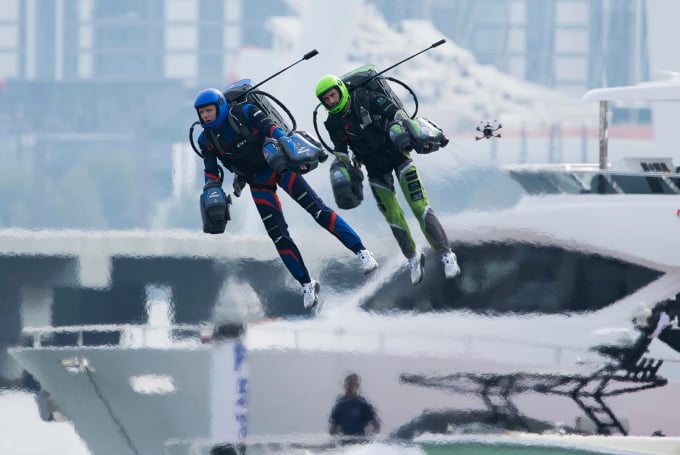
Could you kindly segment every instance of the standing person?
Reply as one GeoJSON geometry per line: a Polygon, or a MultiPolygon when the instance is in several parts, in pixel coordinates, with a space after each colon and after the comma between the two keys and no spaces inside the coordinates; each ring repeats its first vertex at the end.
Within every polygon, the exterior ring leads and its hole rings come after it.
{"type": "Polygon", "coordinates": [[[318,82],[315,93],[329,114],[324,124],[333,143],[336,157],[350,165],[348,149],[352,151],[360,163],[366,167],[369,183],[380,210],[389,225],[404,256],[408,259],[412,284],[417,284],[423,279],[424,265],[424,253],[416,251],[416,246],[395,191],[393,173],[396,174],[401,189],[427,240],[433,249],[441,258],[446,278],[455,278],[461,271],[444,229],[429,204],[424,187],[409,153],[414,145],[412,139],[399,123],[403,119],[408,119],[408,115],[383,93],[360,87],[353,91],[352,96],[341,78],[329,74],[318,82]]]}
{"type": "Polygon", "coordinates": [[[360,377],[355,373],[350,373],[344,380],[344,387],[345,393],[338,398],[331,411],[329,422],[330,425],[329,430],[330,435],[339,435],[361,437],[379,433],[381,425],[375,409],[360,393],[360,377]]]}
{"type": "Polygon", "coordinates": [[[288,231],[281,204],[276,192],[278,185],[312,216],[317,223],[336,237],[358,257],[365,275],[374,271],[378,265],[371,252],[366,249],[357,233],[334,211],[328,207],[314,191],[299,172],[292,171],[279,174],[270,168],[263,154],[263,147],[284,143],[289,139],[284,132],[263,110],[251,103],[240,104],[231,109],[223,93],[219,89],[209,88],[198,93],[193,104],[204,131],[199,136],[198,142],[204,158],[204,195],[218,187],[221,192],[222,179],[218,160],[230,171],[235,174],[234,185],[234,195],[239,196],[243,185],[248,184],[254,202],[268,234],[275,246],[281,259],[291,274],[302,286],[303,301],[305,309],[312,309],[318,304],[319,282],[311,278],[298,248],[288,231]],[[238,132],[231,125],[228,116],[244,120],[250,135],[246,137],[240,127],[238,132]]]}

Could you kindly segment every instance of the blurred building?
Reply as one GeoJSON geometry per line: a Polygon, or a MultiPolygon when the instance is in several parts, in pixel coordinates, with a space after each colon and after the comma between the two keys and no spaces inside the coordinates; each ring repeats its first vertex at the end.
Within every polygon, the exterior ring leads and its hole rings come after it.
{"type": "MultiPolygon", "coordinates": [[[[59,180],[77,159],[81,162],[99,154],[110,160],[124,155],[144,172],[140,186],[139,205],[124,223],[118,215],[116,227],[145,226],[147,213],[166,195],[172,193],[172,143],[186,142],[188,126],[196,119],[191,104],[197,87],[212,86],[238,77],[235,63],[243,49],[254,48],[290,51],[293,44],[281,40],[288,26],[291,43],[299,34],[299,22],[281,20],[285,16],[299,15],[306,2],[288,0],[121,0],[109,1],[87,0],[3,0],[0,12],[0,147],[8,160],[31,172],[59,180]]],[[[365,0],[379,10],[391,24],[398,26],[401,20],[410,18],[429,19],[448,39],[471,51],[478,63],[492,65],[514,77],[578,96],[591,87],[634,83],[649,79],[650,69],[647,45],[647,12],[649,0],[427,0],[420,2],[402,0],[365,0]]],[[[617,111],[613,121],[649,122],[648,111],[617,111]]],[[[312,21],[321,23],[352,20],[339,10],[312,21]]],[[[0,225],[11,224],[10,216],[0,213],[0,225]]],[[[53,205],[34,194],[46,210],[53,205]]],[[[49,214],[41,219],[52,220],[60,214],[49,214]]],[[[24,208],[18,212],[33,213],[34,209],[24,208]]],[[[111,161],[112,170],[122,166],[111,161]]],[[[110,220],[100,226],[113,227],[110,220]]],[[[105,214],[110,204],[103,201],[105,214]]]]}
{"type": "Polygon", "coordinates": [[[273,15],[290,15],[285,0],[268,0],[264,2],[246,2],[241,0],[149,0],[142,2],[131,0],[118,0],[113,2],[89,0],[57,0],[50,2],[39,2],[35,0],[6,0],[0,13],[0,77],[31,81],[68,81],[93,79],[119,82],[124,81],[159,81],[165,79],[177,79],[202,82],[222,79],[229,70],[229,64],[242,46],[270,47],[272,38],[262,24],[273,15]]]}
{"type": "MultiPolygon", "coordinates": [[[[647,22],[647,0],[486,0],[482,2],[474,0],[430,0],[422,2],[412,2],[405,0],[372,0],[390,22],[396,23],[406,17],[429,19],[451,39],[474,54],[479,63],[492,65],[518,78],[578,96],[593,88],[607,86],[633,84],[650,79],[647,22]]],[[[649,110],[616,110],[614,121],[649,122],[649,110]]]]}
{"type": "Polygon", "coordinates": [[[473,52],[479,63],[493,65],[514,76],[552,88],[580,94],[591,88],[606,85],[623,85],[649,79],[646,20],[646,0],[489,0],[482,2],[471,0],[430,0],[423,2],[412,2],[405,0],[372,0],[390,22],[396,23],[407,17],[428,19],[459,45],[473,52]]]}
{"type": "MultiPolygon", "coordinates": [[[[265,23],[273,16],[295,15],[287,0],[252,2],[240,0],[120,0],[113,2],[89,0],[58,0],[47,2],[32,0],[6,0],[0,13],[0,76],[11,80],[44,82],[93,80],[101,84],[150,83],[162,85],[167,79],[198,85],[228,79],[240,49],[249,46],[268,48],[273,46],[271,33],[265,23]]],[[[420,2],[401,0],[369,0],[393,25],[406,18],[429,19],[449,38],[473,53],[479,63],[493,65],[515,77],[579,96],[592,87],[629,84],[649,79],[646,20],[647,0],[431,0],[420,2]]],[[[147,87],[132,95],[138,100],[155,89],[147,87]]]]}
{"type": "MultiPolygon", "coordinates": [[[[31,0],[5,0],[0,15],[0,76],[25,80],[68,81],[94,78],[113,81],[175,79],[207,81],[223,78],[229,71],[229,64],[242,46],[272,47],[271,34],[264,25],[270,17],[295,14],[285,0],[250,2],[239,0],[119,0],[112,2],[89,0],[57,0],[50,2],[31,0]]],[[[419,2],[404,0],[370,0],[392,24],[407,18],[429,19],[450,39],[473,52],[479,63],[493,65],[512,75],[553,88],[579,93],[596,86],[631,83],[649,78],[649,68],[647,55],[646,0],[430,0],[419,2]]]]}
{"type": "MultiPolygon", "coordinates": [[[[266,2],[247,2],[240,0],[124,0],[108,1],[86,0],[5,0],[0,11],[0,147],[6,160],[42,178],[58,180],[76,163],[83,163],[98,156],[110,161],[110,169],[121,169],[118,159],[135,162],[134,168],[143,170],[136,200],[140,201],[135,213],[125,221],[112,225],[110,221],[98,223],[100,227],[133,227],[146,224],[149,213],[158,202],[171,193],[173,144],[187,142],[187,129],[196,118],[191,105],[197,84],[213,85],[225,80],[236,53],[244,46],[270,46],[271,38],[261,24],[273,14],[289,15],[285,0],[270,0],[266,2]]],[[[40,222],[50,222],[59,214],[50,214],[40,222]]],[[[0,214],[0,225],[7,223],[8,215],[0,214]]],[[[106,213],[111,209],[109,202],[104,202],[106,213]]],[[[45,200],[46,209],[55,204],[45,200]]]]}

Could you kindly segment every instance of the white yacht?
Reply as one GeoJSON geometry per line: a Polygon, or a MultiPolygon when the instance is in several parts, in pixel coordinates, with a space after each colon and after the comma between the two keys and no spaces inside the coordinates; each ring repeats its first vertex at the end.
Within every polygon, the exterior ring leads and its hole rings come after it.
{"type": "MultiPolygon", "coordinates": [[[[650,332],[641,313],[680,294],[680,258],[676,244],[680,227],[680,175],[665,156],[628,161],[637,171],[607,169],[606,132],[603,128],[601,158],[597,165],[510,166],[494,171],[494,186],[503,181],[523,194],[511,206],[487,211],[468,211],[442,217],[464,272],[455,280],[445,280],[437,258],[427,253],[425,281],[412,287],[400,257],[382,254],[380,267],[362,287],[326,295],[323,307],[312,317],[282,318],[244,323],[237,321],[208,326],[171,325],[168,321],[141,326],[125,325],[26,328],[26,343],[11,349],[11,355],[49,392],[63,416],[70,420],[93,454],[216,453],[221,442],[255,444],[289,442],[288,451],[303,434],[308,445],[330,450],[326,436],[328,414],[346,371],[360,373],[364,395],[377,407],[383,424],[383,439],[413,442],[431,432],[461,433],[508,430],[536,432],[559,429],[571,432],[648,436],[653,433],[679,437],[680,415],[665,403],[680,392],[680,345],[656,339],[641,343],[650,332]],[[115,342],[97,343],[97,334],[107,334],[115,342]]],[[[607,113],[606,102],[620,98],[680,100],[680,85],[673,82],[590,91],[584,99],[602,102],[601,112],[607,113]]],[[[675,437],[647,438],[642,446],[616,446],[637,453],[676,453],[680,444],[675,437]]],[[[598,438],[578,442],[603,450],[598,438]]]]}

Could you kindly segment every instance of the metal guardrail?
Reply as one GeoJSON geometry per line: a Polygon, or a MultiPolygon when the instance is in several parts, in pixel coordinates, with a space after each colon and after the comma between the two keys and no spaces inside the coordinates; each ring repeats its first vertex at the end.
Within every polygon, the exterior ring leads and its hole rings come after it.
{"type": "Polygon", "coordinates": [[[108,334],[117,335],[120,341],[119,345],[126,346],[131,345],[148,346],[151,335],[166,334],[173,340],[188,340],[193,339],[200,344],[201,337],[206,335],[212,328],[208,325],[185,324],[161,325],[119,324],[96,324],[91,325],[48,327],[28,327],[23,329],[22,333],[30,338],[30,344],[24,347],[41,348],[46,344],[46,339],[53,337],[58,334],[73,335],[73,342],[60,344],[60,347],[83,347],[88,345],[85,341],[85,336],[89,334],[108,334]]]}
{"type": "MultiPolygon", "coordinates": [[[[273,327],[267,327],[264,333],[246,338],[249,350],[276,349],[297,351],[360,352],[381,354],[410,355],[426,354],[434,356],[458,356],[476,358],[494,346],[510,347],[519,351],[531,350],[535,353],[542,353],[540,365],[549,367],[600,366],[609,360],[586,348],[550,343],[536,343],[532,341],[500,336],[450,334],[446,335],[404,331],[394,332],[376,331],[366,332],[337,329],[273,327]]],[[[129,348],[156,347],[153,341],[154,336],[163,335],[167,341],[162,347],[197,347],[213,341],[214,328],[208,324],[175,324],[168,326],[156,326],[129,324],[106,324],[56,327],[28,327],[22,331],[28,338],[23,347],[36,349],[57,347],[57,348],[101,346],[101,343],[88,343],[85,337],[94,334],[113,334],[118,341],[106,346],[129,348]],[[51,338],[59,334],[74,335],[58,344],[51,343],[51,338]]],[[[680,363],[677,359],[664,359],[669,364],[680,363]]]]}
{"type": "Polygon", "coordinates": [[[680,174],[673,172],[650,171],[629,172],[606,170],[594,170],[585,168],[556,166],[547,168],[526,166],[526,167],[515,166],[507,168],[510,176],[523,186],[529,194],[555,194],[559,193],[576,194],[621,194],[676,195],[680,194],[680,174]]]}
{"type": "MultiPolygon", "coordinates": [[[[429,353],[435,355],[457,350],[456,354],[473,357],[479,349],[486,349],[490,345],[515,346],[547,353],[542,359],[551,358],[551,366],[563,366],[565,353],[572,353],[574,357],[583,356],[593,357],[593,353],[583,348],[556,344],[538,344],[531,341],[507,337],[477,336],[452,334],[448,335],[401,331],[397,332],[327,329],[308,327],[304,329],[284,327],[267,327],[266,331],[248,339],[249,349],[273,348],[297,351],[362,351],[382,354],[399,353],[429,353]]],[[[170,341],[165,345],[180,347],[201,345],[211,340],[214,329],[210,324],[179,324],[156,326],[133,324],[103,324],[92,325],[49,327],[27,327],[22,331],[29,339],[23,346],[33,348],[58,347],[84,347],[101,345],[86,342],[86,336],[96,334],[111,334],[118,341],[107,345],[132,348],[154,346],[150,341],[155,336],[164,336],[170,341]],[[70,335],[55,345],[51,340],[57,335],[70,335]]]]}

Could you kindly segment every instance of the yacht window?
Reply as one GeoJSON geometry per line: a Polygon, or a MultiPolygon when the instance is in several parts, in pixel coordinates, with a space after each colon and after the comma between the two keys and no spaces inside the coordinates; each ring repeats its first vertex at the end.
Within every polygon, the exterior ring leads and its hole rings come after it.
{"type": "Polygon", "coordinates": [[[611,177],[614,182],[616,182],[624,193],[633,194],[677,194],[663,179],[661,176],[656,175],[652,176],[636,175],[630,175],[612,174],[611,177]]]}
{"type": "Polygon", "coordinates": [[[614,194],[618,193],[608,175],[604,174],[596,174],[592,176],[590,184],[590,192],[597,194],[614,194]]]}
{"type": "Polygon", "coordinates": [[[455,250],[464,268],[464,273],[457,280],[445,280],[437,264],[426,262],[426,276],[436,277],[418,286],[412,286],[406,277],[398,275],[375,293],[363,306],[366,310],[384,313],[397,312],[421,313],[464,309],[492,314],[513,313],[547,313],[552,314],[594,311],[607,306],[634,292],[659,277],[662,273],[638,265],[596,255],[566,250],[560,248],[518,243],[489,243],[474,245],[456,245],[455,250]]]}
{"type": "Polygon", "coordinates": [[[536,195],[547,194],[557,194],[561,193],[578,194],[584,192],[586,188],[581,180],[574,173],[566,172],[523,170],[521,171],[510,171],[510,176],[519,183],[527,193],[536,195]]]}
{"type": "MultiPolygon", "coordinates": [[[[562,193],[569,194],[591,193],[596,194],[680,194],[680,177],[674,176],[664,172],[660,172],[651,175],[644,173],[618,173],[610,172],[602,173],[586,172],[520,170],[513,170],[508,173],[512,178],[519,183],[526,192],[533,195],[556,194],[562,193]]],[[[656,169],[650,169],[651,173],[656,169]]],[[[661,165],[657,166],[661,170],[661,165]]]]}

